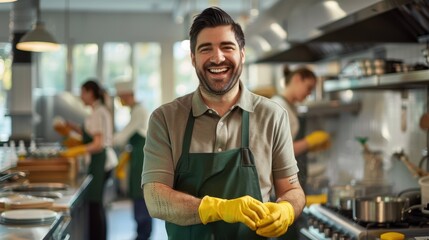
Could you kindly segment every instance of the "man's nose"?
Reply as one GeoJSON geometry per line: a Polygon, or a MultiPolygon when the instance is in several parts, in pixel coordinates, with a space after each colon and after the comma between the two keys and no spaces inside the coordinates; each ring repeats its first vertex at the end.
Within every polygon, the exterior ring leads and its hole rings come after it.
{"type": "Polygon", "coordinates": [[[212,57],[211,55],[210,62],[213,63],[218,64],[222,63],[225,59],[225,58],[222,51],[219,49],[214,51],[212,57]]]}

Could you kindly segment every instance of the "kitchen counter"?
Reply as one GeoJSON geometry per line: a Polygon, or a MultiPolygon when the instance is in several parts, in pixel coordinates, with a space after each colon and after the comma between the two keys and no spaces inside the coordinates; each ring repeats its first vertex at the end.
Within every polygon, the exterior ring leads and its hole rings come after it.
{"type": "Polygon", "coordinates": [[[0,224],[0,239],[17,239],[21,240],[46,239],[63,239],[64,235],[64,231],[70,223],[73,210],[84,203],[84,195],[88,186],[92,179],[92,176],[82,176],[76,180],[74,185],[70,185],[71,188],[64,193],[64,196],[55,200],[52,209],[59,213],[56,219],[52,223],[46,224],[36,224],[32,225],[16,224],[0,224]]]}

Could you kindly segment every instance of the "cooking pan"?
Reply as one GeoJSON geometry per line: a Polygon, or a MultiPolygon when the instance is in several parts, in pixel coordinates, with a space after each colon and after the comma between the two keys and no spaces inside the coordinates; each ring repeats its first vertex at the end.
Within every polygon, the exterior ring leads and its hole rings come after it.
{"type": "Polygon", "coordinates": [[[409,202],[407,198],[396,197],[382,196],[378,196],[376,197],[361,197],[353,199],[352,204],[353,212],[353,216],[354,220],[362,222],[386,223],[393,222],[397,222],[402,220],[403,213],[405,209],[409,206],[409,202]]]}

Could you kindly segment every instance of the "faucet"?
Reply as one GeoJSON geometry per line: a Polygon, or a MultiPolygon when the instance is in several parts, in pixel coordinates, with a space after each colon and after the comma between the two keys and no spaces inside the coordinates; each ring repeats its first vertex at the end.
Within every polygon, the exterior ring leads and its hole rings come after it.
{"type": "Polygon", "coordinates": [[[17,179],[15,178],[24,178],[28,175],[24,172],[20,171],[16,171],[14,172],[10,172],[0,176],[0,183],[1,183],[9,179],[13,178],[17,179]]]}

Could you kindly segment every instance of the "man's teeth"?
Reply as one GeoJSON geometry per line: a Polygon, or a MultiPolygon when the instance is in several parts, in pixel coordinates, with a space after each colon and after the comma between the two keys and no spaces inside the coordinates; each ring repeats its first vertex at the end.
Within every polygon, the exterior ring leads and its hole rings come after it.
{"type": "Polygon", "coordinates": [[[228,70],[226,69],[228,68],[222,68],[218,69],[209,69],[210,72],[215,73],[220,73],[228,70]]]}

